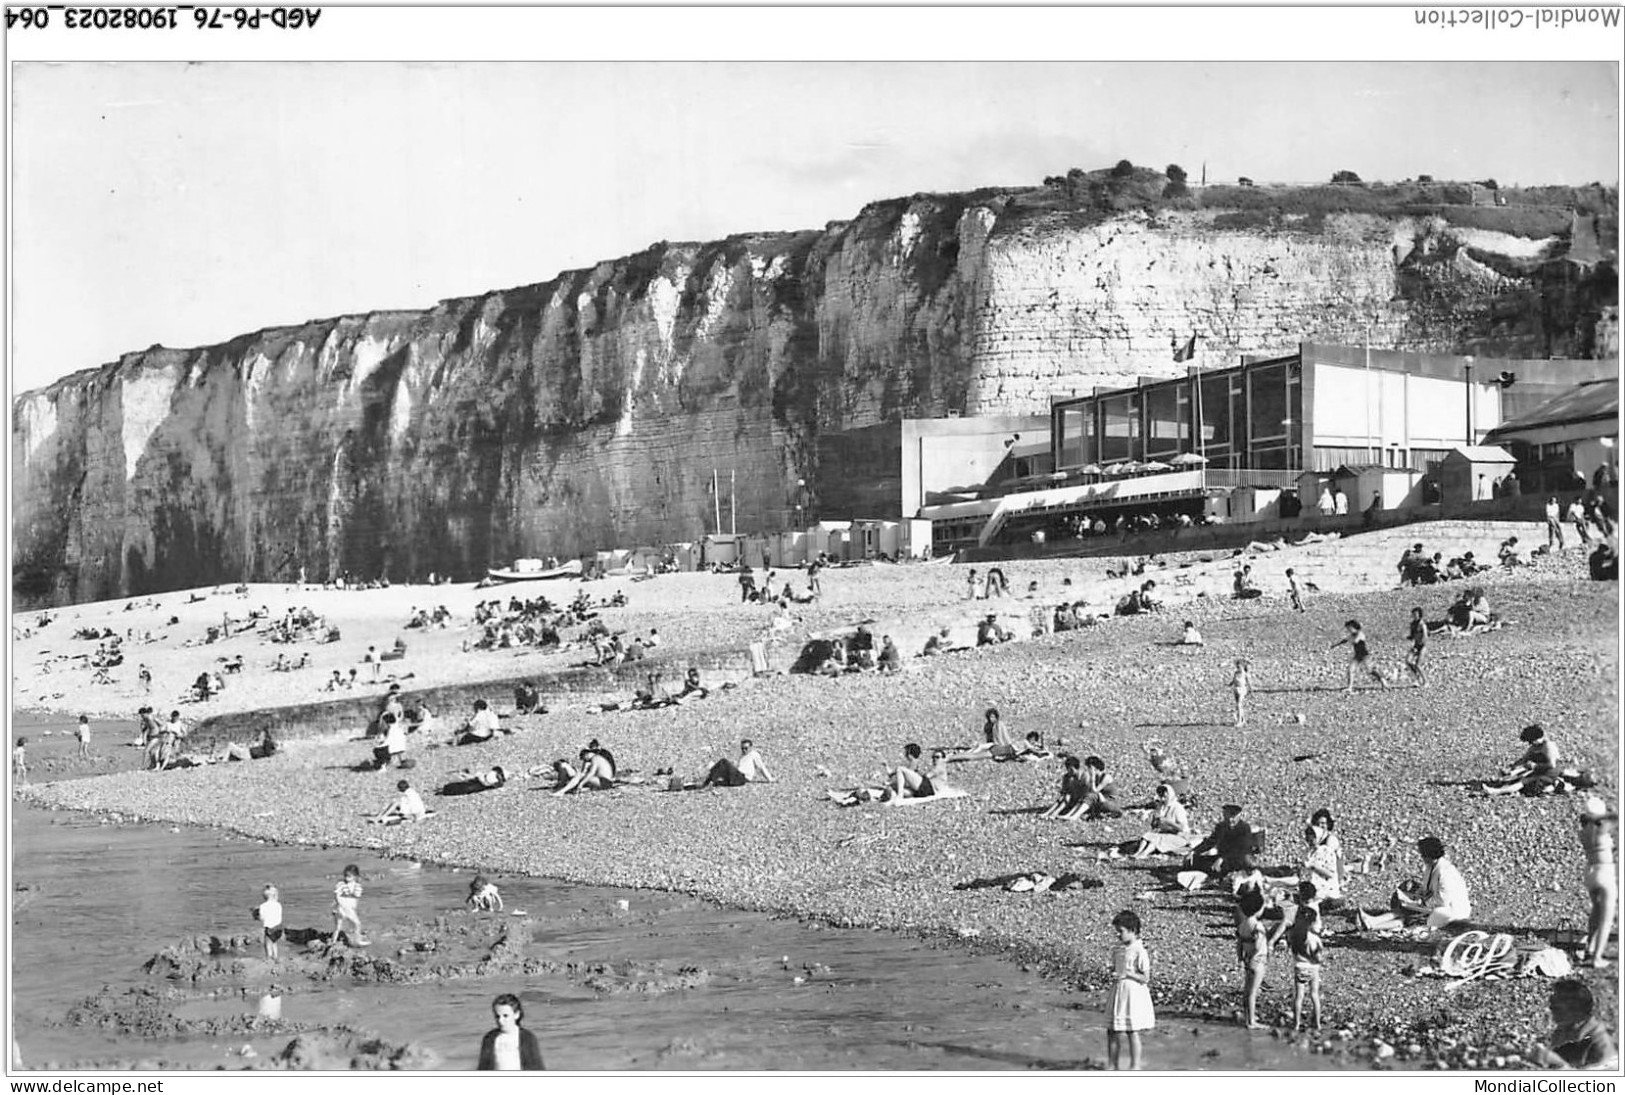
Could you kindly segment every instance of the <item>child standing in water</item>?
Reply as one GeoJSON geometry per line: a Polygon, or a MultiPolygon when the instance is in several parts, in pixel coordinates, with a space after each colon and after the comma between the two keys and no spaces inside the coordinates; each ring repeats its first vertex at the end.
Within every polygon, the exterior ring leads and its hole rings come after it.
{"type": "Polygon", "coordinates": [[[1427,631],[1422,607],[1413,607],[1408,634],[1411,644],[1411,649],[1404,664],[1419,687],[1426,684],[1426,674],[1420,665],[1427,641],[1427,631]]]}
{"type": "Polygon", "coordinates": [[[356,946],[367,946],[371,942],[364,937],[359,917],[358,903],[363,891],[360,868],[352,863],[344,868],[343,877],[335,888],[335,903],[333,909],[335,920],[333,936],[335,942],[342,934],[356,946]]]}
{"type": "Polygon", "coordinates": [[[1246,700],[1251,690],[1249,661],[1245,658],[1237,658],[1234,663],[1235,668],[1231,683],[1235,706],[1235,725],[1239,727],[1244,725],[1246,716],[1246,700]]]}
{"type": "Polygon", "coordinates": [[[87,716],[80,715],[76,732],[78,743],[78,759],[90,760],[91,727],[87,716]]]}
{"type": "Polygon", "coordinates": [[[1119,941],[1112,954],[1113,983],[1106,1009],[1109,1015],[1107,1046],[1111,1067],[1115,1070],[1121,1068],[1121,1049],[1125,1036],[1129,1046],[1129,1069],[1142,1069],[1142,1031],[1155,1028],[1155,1015],[1148,988],[1149,976],[1149,956],[1139,937],[1142,929],[1140,917],[1134,911],[1124,910],[1112,919],[1119,941]]]}
{"type": "Polygon", "coordinates": [[[12,767],[14,782],[21,787],[27,785],[26,745],[26,737],[19,737],[16,741],[12,756],[12,767]]]}
{"type": "Polygon", "coordinates": [[[268,884],[262,890],[263,902],[253,910],[253,915],[261,923],[263,930],[263,946],[266,959],[277,960],[279,956],[278,944],[284,933],[282,928],[283,914],[277,886],[268,884]]]}
{"type": "Polygon", "coordinates": [[[1345,694],[1353,694],[1356,670],[1363,672],[1378,682],[1383,689],[1387,688],[1386,678],[1376,666],[1370,654],[1369,645],[1359,621],[1351,619],[1345,622],[1345,637],[1332,645],[1329,650],[1345,644],[1352,646],[1352,658],[1347,670],[1345,694]]]}

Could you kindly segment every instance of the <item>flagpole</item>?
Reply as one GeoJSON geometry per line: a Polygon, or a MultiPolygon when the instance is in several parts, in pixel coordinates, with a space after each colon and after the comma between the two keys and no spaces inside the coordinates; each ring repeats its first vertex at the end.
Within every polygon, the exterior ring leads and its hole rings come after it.
{"type": "Polygon", "coordinates": [[[713,478],[711,486],[711,491],[713,496],[716,533],[720,538],[720,496],[717,469],[713,468],[713,478]]]}
{"type": "Polygon", "coordinates": [[[736,536],[737,532],[735,482],[735,469],[730,469],[730,534],[736,536]]]}

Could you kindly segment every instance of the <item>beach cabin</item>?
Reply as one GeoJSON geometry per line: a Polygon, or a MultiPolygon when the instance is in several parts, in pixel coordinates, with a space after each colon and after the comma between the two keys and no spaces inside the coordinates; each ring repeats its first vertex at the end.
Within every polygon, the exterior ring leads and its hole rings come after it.
{"type": "Polygon", "coordinates": [[[788,530],[773,534],[770,539],[770,552],[774,567],[794,567],[802,565],[807,561],[806,548],[810,538],[805,531],[795,530],[788,530]]]}
{"type": "Polygon", "coordinates": [[[1515,464],[1513,456],[1504,449],[1496,446],[1477,445],[1455,447],[1439,461],[1437,474],[1443,503],[1448,506],[1493,498],[1493,486],[1496,481],[1511,473],[1515,464]]]}
{"type": "Polygon", "coordinates": [[[700,567],[708,567],[715,565],[731,566],[740,559],[743,537],[728,534],[708,535],[700,543],[700,567]]]}
{"type": "Polygon", "coordinates": [[[883,554],[894,559],[898,554],[901,538],[900,522],[869,518],[854,520],[851,524],[851,558],[871,559],[883,554]]]}

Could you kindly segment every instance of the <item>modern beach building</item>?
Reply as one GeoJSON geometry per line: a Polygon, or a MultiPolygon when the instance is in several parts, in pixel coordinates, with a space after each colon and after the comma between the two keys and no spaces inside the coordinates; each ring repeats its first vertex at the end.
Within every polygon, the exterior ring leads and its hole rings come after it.
{"type": "MultiPolygon", "coordinates": [[[[917,515],[932,520],[935,552],[1040,537],[1059,522],[1103,521],[1154,511],[1237,522],[1289,515],[1323,486],[1393,481],[1376,504],[1386,510],[1424,502],[1421,480],[1455,449],[1480,445],[1491,432],[1584,383],[1617,378],[1618,361],[1483,358],[1302,342],[1294,353],[1248,356],[1235,366],[1209,370],[1054,401],[1050,422],[1052,462],[1040,490],[1032,477],[992,484],[977,497],[924,506],[917,515]]],[[[1350,486],[1361,508],[1379,492],[1350,486]]]]}

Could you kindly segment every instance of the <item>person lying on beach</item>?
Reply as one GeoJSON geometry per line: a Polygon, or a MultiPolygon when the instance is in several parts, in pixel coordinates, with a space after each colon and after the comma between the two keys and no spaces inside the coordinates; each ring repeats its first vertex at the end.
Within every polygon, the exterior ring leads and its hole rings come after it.
{"type": "MultiPolygon", "coordinates": [[[[996,761],[1021,761],[1054,759],[1057,755],[1049,750],[1044,743],[1042,734],[1037,731],[1029,731],[1025,736],[1024,745],[1009,756],[994,755],[992,759],[996,761]]],[[[949,756],[948,760],[955,759],[949,756]]]]}
{"type": "Polygon", "coordinates": [[[1530,796],[1552,793],[1559,786],[1558,751],[1556,746],[1549,738],[1539,723],[1524,727],[1519,736],[1526,748],[1519,760],[1505,770],[1501,780],[1482,782],[1481,789],[1485,795],[1495,795],[1519,793],[1530,796]]]}
{"type": "Polygon", "coordinates": [[[1403,885],[1393,894],[1390,911],[1375,913],[1357,909],[1357,921],[1363,931],[1381,931],[1422,924],[1429,930],[1438,930],[1472,916],[1467,885],[1459,871],[1448,858],[1443,841],[1430,835],[1417,842],[1417,850],[1427,868],[1424,879],[1419,886],[1414,883],[1403,885]]]}
{"type": "Polygon", "coordinates": [[[1065,758],[1059,794],[1054,803],[1038,816],[1044,819],[1072,818],[1082,808],[1082,800],[1090,788],[1086,777],[1083,773],[1081,759],[1072,754],[1065,758]]]}
{"type": "Polygon", "coordinates": [[[762,756],[749,738],[740,742],[740,757],[738,761],[732,761],[727,758],[719,759],[711,768],[699,786],[702,790],[712,786],[739,787],[751,782],[775,782],[775,778],[768,769],[762,756]]]}
{"type": "Polygon", "coordinates": [[[921,747],[915,743],[908,743],[904,748],[905,763],[900,765],[889,774],[888,783],[888,797],[903,798],[921,798],[933,796],[936,792],[935,787],[928,776],[917,771],[913,766],[920,763],[922,752],[921,747]]]}
{"type": "Polygon", "coordinates": [[[477,874],[470,884],[466,904],[472,911],[496,912],[503,911],[504,904],[497,887],[482,875],[477,874]]]}
{"type": "Polygon", "coordinates": [[[1113,852],[1113,856],[1125,855],[1131,858],[1142,859],[1154,855],[1184,855],[1194,847],[1196,839],[1191,832],[1188,814],[1169,784],[1161,783],[1156,787],[1155,798],[1156,805],[1152,818],[1151,828],[1134,841],[1127,842],[1113,852]]]}
{"type": "Polygon", "coordinates": [[[602,753],[584,747],[579,754],[579,769],[564,760],[556,761],[554,768],[560,785],[551,793],[556,797],[585,790],[608,790],[614,783],[614,770],[602,753]]]}
{"type": "Polygon", "coordinates": [[[477,775],[470,775],[446,783],[439,791],[440,796],[458,796],[478,793],[499,788],[505,785],[507,778],[506,770],[499,765],[477,775]]]}
{"type": "Polygon", "coordinates": [[[428,811],[418,791],[412,787],[409,781],[402,779],[397,782],[398,798],[371,819],[374,823],[385,824],[420,821],[428,816],[428,811]]]}
{"type": "Polygon", "coordinates": [[[500,727],[498,716],[491,710],[486,700],[480,698],[474,702],[474,713],[454,740],[453,744],[461,746],[489,742],[500,727]]]}

